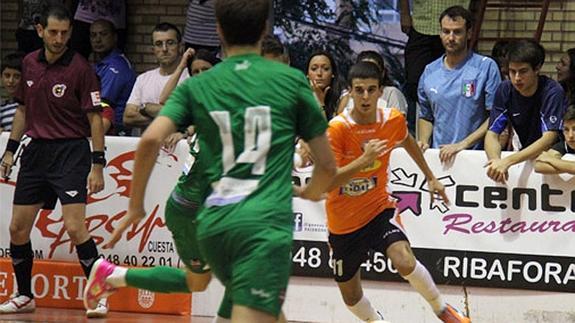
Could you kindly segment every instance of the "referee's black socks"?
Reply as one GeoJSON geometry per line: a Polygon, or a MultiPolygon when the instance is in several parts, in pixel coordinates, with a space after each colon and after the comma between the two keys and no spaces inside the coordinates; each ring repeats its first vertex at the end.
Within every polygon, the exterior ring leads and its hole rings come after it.
{"type": "Polygon", "coordinates": [[[33,261],[33,253],[31,245],[31,241],[23,245],[15,245],[10,242],[10,251],[12,259],[12,263],[18,287],[18,291],[19,295],[24,295],[30,298],[34,298],[31,288],[32,273],[33,261]]]}
{"type": "Polygon", "coordinates": [[[92,267],[94,263],[98,257],[98,253],[96,245],[92,237],[90,237],[87,241],[83,243],[75,246],[76,248],[79,260],[86,277],[89,277],[92,267]]]}

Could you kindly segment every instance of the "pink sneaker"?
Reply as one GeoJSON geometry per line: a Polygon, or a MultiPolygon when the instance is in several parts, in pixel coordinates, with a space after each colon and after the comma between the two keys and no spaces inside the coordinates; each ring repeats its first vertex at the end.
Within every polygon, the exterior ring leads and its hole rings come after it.
{"type": "Polygon", "coordinates": [[[106,282],[106,278],[112,274],[116,266],[104,259],[101,258],[94,262],[91,272],[84,291],[84,305],[87,310],[92,310],[96,309],[101,298],[105,298],[114,293],[116,289],[106,282]]]}
{"type": "Polygon", "coordinates": [[[446,304],[446,306],[442,313],[438,316],[440,320],[441,320],[446,323],[471,323],[471,320],[460,312],[460,311],[448,304],[446,304]]]}

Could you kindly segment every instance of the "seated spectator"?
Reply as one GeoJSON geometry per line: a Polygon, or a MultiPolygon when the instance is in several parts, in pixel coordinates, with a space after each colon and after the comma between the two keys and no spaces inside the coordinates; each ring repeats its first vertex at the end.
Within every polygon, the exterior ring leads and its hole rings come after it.
{"type": "Polygon", "coordinates": [[[88,60],[91,51],[91,47],[88,41],[90,34],[90,25],[97,20],[102,19],[108,20],[112,22],[116,28],[117,40],[117,47],[123,51],[125,49],[126,39],[126,0],[78,0],[78,4],[74,16],[73,28],[69,46],[78,52],[88,60]]]}
{"type": "Polygon", "coordinates": [[[262,49],[261,53],[263,57],[283,63],[290,65],[290,61],[289,52],[286,46],[285,47],[277,36],[272,34],[267,34],[269,35],[264,36],[262,43],[262,49]]]}
{"type": "Polygon", "coordinates": [[[563,160],[562,157],[566,154],[575,154],[575,105],[571,105],[568,109],[563,118],[563,138],[550,149],[541,153],[536,160],[535,165],[535,171],[539,173],[548,174],[553,174],[564,173],[575,174],[575,161],[571,160],[572,161],[563,160]]]}
{"type": "Polygon", "coordinates": [[[323,51],[319,51],[312,54],[309,58],[306,64],[306,71],[310,84],[319,103],[322,108],[327,119],[329,120],[334,116],[337,111],[337,107],[340,95],[341,95],[341,82],[339,78],[338,69],[336,63],[331,54],[323,51]]]}
{"type": "MultiPolygon", "coordinates": [[[[157,115],[161,108],[160,97],[163,89],[173,73],[176,72],[180,59],[180,54],[182,51],[182,40],[180,31],[175,25],[164,22],[155,26],[152,35],[152,46],[154,55],[158,61],[159,67],[148,71],[138,76],[135,83],[127,103],[123,118],[124,126],[133,128],[132,135],[139,136],[142,130],[146,128],[157,115]]],[[[185,80],[189,75],[187,70],[183,70],[178,82],[185,80]]]]}
{"type": "Polygon", "coordinates": [[[94,22],[90,28],[90,42],[94,56],[96,72],[100,80],[101,86],[101,98],[104,105],[103,119],[104,125],[104,129],[107,134],[117,134],[123,136],[129,134],[130,129],[125,129],[123,125],[123,115],[127,101],[129,97],[136,79],[136,75],[129,61],[117,47],[117,34],[113,23],[109,20],[99,19],[94,22]],[[111,118],[106,116],[109,110],[112,110],[111,118]]]}
{"type": "Polygon", "coordinates": [[[509,41],[505,40],[498,40],[494,45],[492,49],[491,56],[497,64],[500,70],[502,80],[509,80],[508,69],[508,64],[507,55],[508,51],[509,41]]]}
{"type": "Polygon", "coordinates": [[[14,99],[14,96],[19,86],[21,81],[22,61],[24,57],[24,53],[13,53],[7,55],[3,58],[0,66],[1,80],[1,84],[6,96],[0,98],[0,132],[5,131],[11,131],[12,127],[12,123],[18,104],[14,99]]]}
{"type": "Polygon", "coordinates": [[[215,54],[219,52],[220,44],[219,38],[216,29],[216,21],[214,7],[215,0],[189,0],[188,10],[186,16],[186,21],[183,38],[185,43],[185,48],[193,48],[194,50],[205,49],[215,54]]]}
{"type": "MultiPolygon", "coordinates": [[[[383,57],[378,53],[374,51],[364,51],[359,53],[356,63],[363,62],[370,62],[376,65],[382,74],[383,86],[383,92],[377,103],[378,108],[395,108],[401,112],[405,117],[407,114],[407,102],[405,97],[399,89],[393,86],[393,83],[389,77],[387,71],[386,71],[383,57]]],[[[351,110],[353,107],[353,100],[350,99],[350,95],[348,91],[346,91],[340,100],[338,111],[339,114],[344,110],[351,110]]]]}
{"type": "Polygon", "coordinates": [[[562,86],[565,92],[570,104],[575,104],[575,47],[567,50],[565,54],[561,57],[560,62],[556,65],[557,75],[557,80],[562,86]]]}
{"type": "Polygon", "coordinates": [[[559,132],[562,128],[562,119],[565,113],[568,103],[563,90],[559,83],[545,76],[539,74],[545,58],[545,50],[541,45],[532,40],[522,40],[510,44],[508,55],[510,80],[502,83],[497,90],[489,121],[489,129],[485,138],[485,149],[488,160],[486,167],[488,176],[496,182],[505,183],[508,177],[508,170],[511,166],[536,157],[553,145],[557,140],[559,132]],[[514,134],[513,139],[514,150],[519,150],[501,159],[501,146],[498,136],[506,127],[510,124],[514,134]]]}
{"type": "Polygon", "coordinates": [[[420,109],[418,128],[418,137],[420,148],[424,150],[430,147],[440,149],[439,159],[444,163],[452,162],[457,153],[465,149],[482,149],[483,141],[488,125],[488,114],[493,104],[495,92],[501,81],[499,69],[492,59],[475,53],[467,46],[473,30],[473,17],[469,11],[458,5],[445,10],[439,18],[441,27],[440,35],[445,51],[444,55],[426,66],[425,70],[420,79],[418,90],[420,109]]]}

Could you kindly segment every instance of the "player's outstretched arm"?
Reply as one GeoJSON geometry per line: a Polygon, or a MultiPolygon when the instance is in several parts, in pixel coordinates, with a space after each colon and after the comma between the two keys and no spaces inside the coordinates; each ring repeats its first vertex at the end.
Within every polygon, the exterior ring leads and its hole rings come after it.
{"type": "Polygon", "coordinates": [[[143,134],[139,142],[136,150],[132,181],[128,211],[114,230],[109,242],[105,244],[105,248],[113,248],[116,243],[121,237],[123,233],[130,225],[138,223],[145,217],[144,202],[146,187],[157,158],[158,153],[164,141],[171,133],[175,132],[177,128],[173,121],[167,117],[158,116],[150,125],[143,134]]]}
{"type": "Polygon", "coordinates": [[[324,192],[326,192],[336,172],[336,163],[326,135],[323,134],[308,141],[311,152],[314,157],[314,167],[311,179],[309,183],[300,196],[302,198],[316,201],[321,199],[324,192]]]}
{"type": "Polygon", "coordinates": [[[445,192],[444,187],[437,179],[429,167],[418,144],[412,136],[409,133],[408,135],[402,144],[403,147],[407,152],[423,173],[427,180],[428,184],[428,188],[431,195],[431,199],[433,203],[435,196],[434,194],[438,194],[445,203],[449,204],[449,200],[445,192]]]}

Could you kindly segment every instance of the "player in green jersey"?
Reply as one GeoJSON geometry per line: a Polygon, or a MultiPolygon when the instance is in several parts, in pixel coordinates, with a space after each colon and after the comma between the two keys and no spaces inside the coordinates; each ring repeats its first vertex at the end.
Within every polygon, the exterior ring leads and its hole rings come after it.
{"type": "Polygon", "coordinates": [[[200,250],[216,275],[225,285],[233,303],[232,322],[274,322],[279,314],[291,267],[290,255],[293,223],[291,173],[295,136],[299,135],[310,144],[315,162],[314,172],[309,185],[300,193],[303,198],[318,200],[335,172],[335,165],[325,134],[326,122],[303,74],[284,65],[266,60],[258,55],[270,5],[268,0],[218,0],[216,4],[216,14],[223,46],[228,58],[210,71],[188,80],[174,92],[162,111],[143,135],[137,149],[133,180],[133,188],[125,227],[144,218],[143,200],[147,181],[154,164],[154,158],[164,138],[179,127],[194,124],[200,136],[200,150],[207,161],[202,173],[211,184],[212,190],[198,216],[198,239],[200,250]]]}

